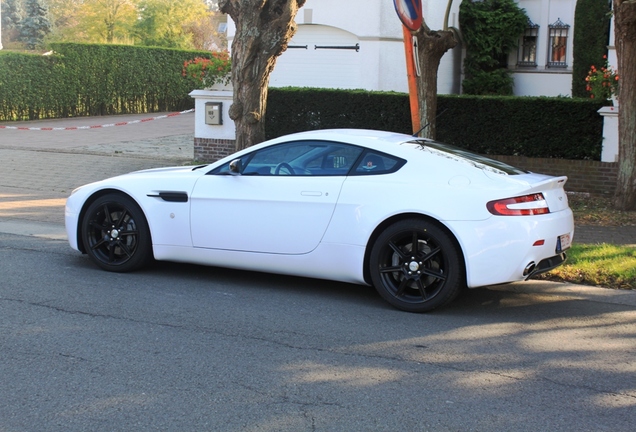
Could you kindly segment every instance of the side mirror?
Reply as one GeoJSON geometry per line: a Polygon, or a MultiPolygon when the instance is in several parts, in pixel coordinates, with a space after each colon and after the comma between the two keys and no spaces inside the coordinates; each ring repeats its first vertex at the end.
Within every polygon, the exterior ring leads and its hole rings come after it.
{"type": "Polygon", "coordinates": [[[232,161],[231,161],[229,165],[229,173],[232,175],[241,175],[242,165],[241,159],[236,159],[232,161]]]}

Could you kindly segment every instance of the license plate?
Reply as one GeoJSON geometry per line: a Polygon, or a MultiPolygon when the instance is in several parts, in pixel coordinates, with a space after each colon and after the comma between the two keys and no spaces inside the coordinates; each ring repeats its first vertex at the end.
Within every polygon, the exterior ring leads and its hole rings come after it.
{"type": "Polygon", "coordinates": [[[571,239],[570,234],[565,234],[558,237],[557,242],[556,249],[556,253],[560,253],[570,248],[571,246],[571,239]]]}

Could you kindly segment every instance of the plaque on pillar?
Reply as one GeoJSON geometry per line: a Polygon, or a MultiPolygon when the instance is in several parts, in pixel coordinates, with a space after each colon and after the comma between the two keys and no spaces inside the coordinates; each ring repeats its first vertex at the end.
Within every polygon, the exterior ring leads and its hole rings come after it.
{"type": "Polygon", "coordinates": [[[209,102],[205,104],[205,124],[210,125],[223,125],[222,110],[222,102],[209,102]]]}

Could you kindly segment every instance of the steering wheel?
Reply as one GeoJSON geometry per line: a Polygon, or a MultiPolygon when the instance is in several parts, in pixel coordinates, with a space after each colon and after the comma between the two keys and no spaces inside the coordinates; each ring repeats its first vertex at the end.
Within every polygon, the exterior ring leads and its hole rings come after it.
{"type": "Polygon", "coordinates": [[[286,169],[288,171],[288,175],[294,175],[295,173],[293,169],[288,163],[282,162],[277,165],[274,171],[274,175],[280,175],[280,172],[282,168],[286,169]]]}

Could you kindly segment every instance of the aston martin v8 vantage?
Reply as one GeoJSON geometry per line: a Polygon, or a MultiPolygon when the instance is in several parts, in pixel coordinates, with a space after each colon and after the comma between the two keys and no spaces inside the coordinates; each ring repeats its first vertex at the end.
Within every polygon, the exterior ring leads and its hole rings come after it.
{"type": "Polygon", "coordinates": [[[123,272],[138,269],[153,259],[234,268],[372,285],[387,302],[403,311],[424,312],[449,303],[463,289],[524,280],[562,264],[574,235],[573,218],[564,188],[567,178],[532,173],[443,143],[390,132],[342,129],[305,132],[277,138],[241,151],[209,165],[143,170],[78,187],[67,200],[65,212],[66,229],[71,247],[86,254],[98,266],[108,271],[123,272]]]}

